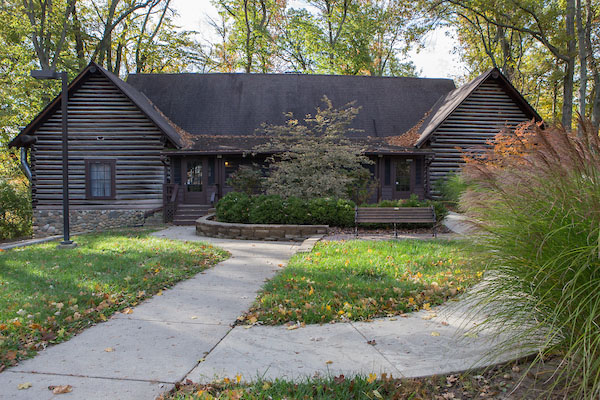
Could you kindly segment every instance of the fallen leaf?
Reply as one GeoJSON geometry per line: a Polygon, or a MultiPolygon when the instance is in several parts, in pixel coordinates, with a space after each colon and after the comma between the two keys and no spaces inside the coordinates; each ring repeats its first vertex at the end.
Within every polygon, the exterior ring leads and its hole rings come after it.
{"type": "Polygon", "coordinates": [[[438,337],[436,336],[440,336],[440,333],[435,331],[432,331],[431,334],[431,336],[438,337]]]}
{"type": "Polygon", "coordinates": [[[113,352],[115,351],[114,348],[110,347],[108,347],[103,350],[106,352],[113,352]]]}
{"type": "Polygon", "coordinates": [[[397,321],[397,318],[390,318],[389,321],[397,321]]]}
{"type": "Polygon", "coordinates": [[[292,326],[288,326],[287,329],[288,330],[294,330],[299,328],[299,326],[297,325],[290,325],[292,326]]]}
{"type": "Polygon", "coordinates": [[[22,390],[27,389],[33,386],[32,385],[30,382],[25,382],[27,383],[22,383],[17,385],[18,390],[22,390]]]}
{"type": "Polygon", "coordinates": [[[333,361],[329,360],[324,363],[328,365],[333,363],[333,361]]]}
{"type": "Polygon", "coordinates": [[[162,290],[159,290],[156,294],[156,296],[162,296],[163,294],[162,290]]]}
{"type": "Polygon", "coordinates": [[[196,319],[199,317],[195,316],[191,316],[191,319],[195,320],[196,319]]]}
{"type": "Polygon", "coordinates": [[[431,313],[422,317],[423,320],[430,320],[435,317],[437,317],[437,314],[433,313],[431,313]]]}
{"type": "Polygon", "coordinates": [[[64,394],[72,392],[72,386],[70,385],[59,385],[57,386],[49,386],[48,389],[52,391],[53,394],[64,394]]]}
{"type": "Polygon", "coordinates": [[[17,351],[13,350],[6,352],[5,358],[12,361],[13,360],[15,360],[17,355],[17,351]]]}
{"type": "Polygon", "coordinates": [[[125,308],[122,312],[124,314],[129,314],[133,313],[133,309],[132,309],[128,307],[129,308],[125,308]]]}

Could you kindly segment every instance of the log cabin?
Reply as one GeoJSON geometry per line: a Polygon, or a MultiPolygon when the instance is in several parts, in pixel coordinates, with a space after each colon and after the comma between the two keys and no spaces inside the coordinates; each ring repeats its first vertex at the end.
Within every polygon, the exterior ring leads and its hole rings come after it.
{"type": "MultiPolygon", "coordinates": [[[[256,146],[269,140],[260,130],[262,124],[283,124],[288,111],[300,118],[316,110],[325,94],[337,108],[353,101],[360,109],[348,138],[358,141],[375,164],[368,166],[377,184],[370,201],[407,198],[413,193],[422,198],[434,196],[435,183],[461,168],[463,152],[482,151],[499,132],[529,120],[542,119],[498,69],[491,69],[458,89],[451,79],[288,74],[194,73],[170,74],[130,74],[125,81],[92,62],[70,83],[68,104],[70,216],[73,232],[141,224],[152,215],[177,224],[190,224],[232,189],[226,181],[240,165],[264,162],[266,155],[251,153],[256,146]]],[[[57,95],[8,145],[21,148],[22,166],[30,172],[35,237],[62,232],[62,173],[61,98],[57,95]]]]}

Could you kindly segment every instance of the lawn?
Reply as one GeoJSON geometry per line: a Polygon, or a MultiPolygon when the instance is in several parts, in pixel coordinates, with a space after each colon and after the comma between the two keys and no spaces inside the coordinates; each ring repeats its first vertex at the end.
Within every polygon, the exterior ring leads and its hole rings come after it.
{"type": "Polygon", "coordinates": [[[482,270],[470,262],[461,249],[461,242],[440,240],[366,241],[353,240],[337,242],[319,242],[310,253],[297,254],[290,261],[287,267],[266,284],[253,306],[244,317],[246,323],[282,324],[290,322],[311,323],[321,323],[339,320],[367,320],[375,317],[396,315],[429,308],[442,303],[462,292],[469,286],[478,281],[482,274],[482,270]]]}
{"type": "Polygon", "coordinates": [[[175,241],[151,237],[148,230],[129,230],[79,236],[74,238],[79,246],[71,250],[57,249],[54,242],[0,252],[0,371],[8,365],[15,365],[19,359],[29,357],[49,344],[64,341],[77,332],[97,322],[105,321],[110,315],[118,311],[129,313],[129,309],[150,296],[162,294],[162,290],[183,279],[188,278],[226,258],[228,254],[207,244],[175,241]]]}
{"type": "Polygon", "coordinates": [[[549,367],[561,364],[559,359],[547,360],[546,366],[530,370],[528,361],[513,362],[459,374],[451,374],[412,379],[399,379],[383,374],[379,376],[373,374],[355,377],[340,375],[336,377],[316,377],[297,382],[282,380],[268,381],[260,380],[251,383],[237,382],[244,377],[227,378],[208,384],[196,384],[188,382],[177,386],[172,392],[159,396],[159,400],[208,400],[309,399],[404,399],[423,400],[474,399],[531,399],[546,398],[554,400],[572,398],[567,390],[559,390],[551,396],[546,397],[548,382],[556,380],[549,367]]]}

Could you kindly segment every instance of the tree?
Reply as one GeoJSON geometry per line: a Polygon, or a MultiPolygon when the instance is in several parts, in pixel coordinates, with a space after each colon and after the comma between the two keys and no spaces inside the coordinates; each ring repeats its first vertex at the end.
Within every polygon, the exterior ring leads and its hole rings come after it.
{"type": "Polygon", "coordinates": [[[255,151],[276,151],[275,155],[267,159],[270,165],[270,172],[265,182],[267,194],[276,194],[285,198],[295,196],[304,199],[310,199],[318,197],[349,198],[358,179],[369,171],[363,166],[374,163],[364,155],[361,146],[349,140],[345,135],[351,131],[350,125],[360,110],[350,104],[336,110],[327,97],[323,97],[324,108],[316,108],[316,115],[306,115],[303,125],[289,113],[285,125],[276,126],[270,125],[264,127],[264,134],[270,138],[270,142],[255,149],[255,151]]]}
{"type": "Polygon", "coordinates": [[[499,29],[518,32],[533,39],[542,46],[563,67],[562,80],[562,124],[569,130],[572,124],[574,99],[576,63],[579,58],[580,95],[580,111],[586,111],[587,81],[587,65],[591,52],[591,39],[596,5],[590,0],[584,4],[579,0],[567,0],[563,1],[551,0],[513,0],[509,2],[498,0],[493,1],[473,0],[433,0],[430,4],[436,9],[441,9],[446,13],[456,13],[461,16],[465,12],[499,29]],[[578,31],[576,35],[575,28],[577,24],[578,31]]]}
{"type": "Polygon", "coordinates": [[[229,21],[231,25],[227,39],[240,54],[238,61],[240,66],[247,73],[258,71],[265,73],[270,71],[272,66],[273,42],[271,27],[274,20],[279,17],[285,8],[285,2],[280,2],[273,0],[215,0],[214,4],[217,6],[224,21],[229,21]]]}

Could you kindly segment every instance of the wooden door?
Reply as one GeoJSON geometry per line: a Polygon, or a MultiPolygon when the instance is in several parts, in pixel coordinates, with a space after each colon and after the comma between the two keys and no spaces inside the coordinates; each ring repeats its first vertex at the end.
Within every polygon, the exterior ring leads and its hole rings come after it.
{"type": "Polygon", "coordinates": [[[206,193],[206,172],[207,167],[206,159],[200,158],[183,158],[181,167],[184,199],[184,203],[197,204],[207,204],[206,193]]]}
{"type": "Polygon", "coordinates": [[[406,158],[396,158],[393,162],[392,174],[393,178],[393,187],[394,199],[402,199],[410,197],[410,194],[413,193],[414,181],[413,160],[406,158]]]}

